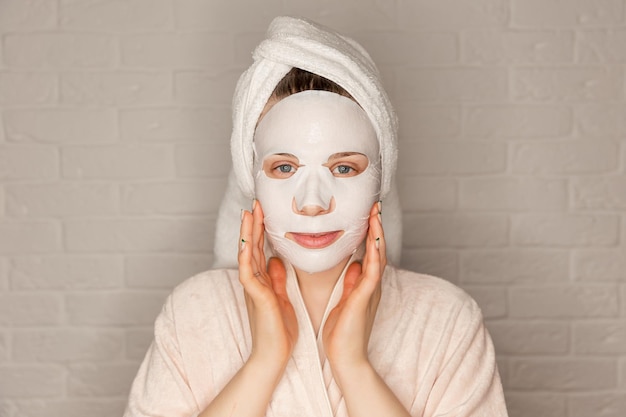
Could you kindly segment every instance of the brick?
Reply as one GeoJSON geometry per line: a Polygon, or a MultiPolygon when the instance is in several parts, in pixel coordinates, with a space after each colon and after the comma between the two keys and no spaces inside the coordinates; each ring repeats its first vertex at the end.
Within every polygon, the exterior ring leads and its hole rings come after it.
{"type": "Polygon", "coordinates": [[[78,294],[70,294],[66,296],[66,309],[69,322],[74,325],[97,325],[114,326],[137,325],[147,325],[153,323],[162,307],[166,295],[162,292],[148,292],[144,293],[134,292],[115,292],[92,294],[88,293],[78,294]]]}
{"type": "Polygon", "coordinates": [[[287,3],[282,3],[281,7],[274,6],[276,10],[280,10],[284,14],[300,16],[308,16],[313,19],[338,30],[343,33],[348,33],[366,28],[378,31],[395,29],[397,24],[398,2],[386,0],[381,1],[375,0],[346,0],[339,2],[330,2],[321,7],[317,4],[303,0],[294,0],[287,3]]]}
{"type": "Polygon", "coordinates": [[[508,413],[510,417],[568,417],[566,402],[566,394],[560,393],[528,392],[515,392],[507,391],[505,394],[508,413]]]}
{"type": "Polygon", "coordinates": [[[15,217],[60,216],[100,215],[115,214],[118,210],[118,196],[117,187],[110,184],[93,184],[89,185],[77,183],[30,184],[6,185],[7,214],[15,217]]]}
{"type": "Polygon", "coordinates": [[[23,31],[49,29],[55,29],[57,20],[57,8],[56,1],[52,0],[32,0],[28,1],[3,2],[0,15],[0,27],[4,32],[15,31],[23,31]]]}
{"type": "Polygon", "coordinates": [[[209,144],[193,145],[180,145],[176,146],[175,155],[177,174],[178,177],[189,178],[203,177],[225,179],[227,177],[232,165],[229,145],[225,144],[209,144]]]}
{"type": "Polygon", "coordinates": [[[393,66],[402,65],[421,66],[448,65],[458,63],[459,59],[459,46],[458,37],[454,32],[443,33],[405,32],[393,31],[395,32],[372,32],[359,34],[358,38],[366,48],[375,62],[393,66]],[[399,50],[404,51],[401,55],[399,50]]]}
{"type": "Polygon", "coordinates": [[[50,74],[26,73],[0,73],[0,105],[4,106],[35,105],[43,105],[56,103],[58,99],[57,77],[50,74]]]}
{"type": "Polygon", "coordinates": [[[132,329],[127,332],[126,343],[126,351],[128,359],[132,359],[140,361],[144,358],[151,343],[154,337],[154,333],[152,328],[148,328],[146,329],[132,329]]]}
{"type": "Polygon", "coordinates": [[[539,210],[564,210],[568,203],[567,181],[563,180],[538,179],[532,178],[516,179],[502,177],[496,178],[463,179],[460,183],[459,208],[466,210],[486,210],[490,211],[499,210],[516,211],[539,210]]]}
{"type": "Polygon", "coordinates": [[[234,61],[235,65],[242,72],[253,63],[252,54],[257,45],[265,38],[266,27],[253,31],[248,31],[234,34],[233,37],[234,47],[233,45],[234,53],[234,61]]]}
{"type": "Polygon", "coordinates": [[[9,337],[10,337],[8,333],[0,333],[0,364],[8,361],[9,357],[9,344],[10,346],[9,337]]]}
{"type": "Polygon", "coordinates": [[[114,110],[58,109],[38,109],[36,110],[17,110],[9,111],[4,114],[6,134],[8,140],[18,142],[55,143],[96,143],[111,142],[117,138],[116,124],[116,115],[114,110]]]}
{"type": "Polygon", "coordinates": [[[572,179],[572,194],[573,206],[578,209],[607,210],[617,210],[621,211],[626,209],[626,178],[622,175],[616,176],[609,176],[572,179]]]}
{"type": "Polygon", "coordinates": [[[233,93],[238,79],[241,74],[240,71],[231,71],[217,74],[199,72],[179,72],[175,74],[175,85],[174,96],[177,102],[183,104],[217,106],[225,108],[229,108],[232,102],[233,93]]]}
{"type": "Polygon", "coordinates": [[[509,292],[510,304],[510,316],[516,318],[588,318],[616,317],[619,313],[619,296],[614,286],[580,285],[554,285],[538,287],[512,287],[509,292]]]}
{"type": "Polygon", "coordinates": [[[207,30],[219,32],[233,31],[233,22],[237,22],[237,28],[244,28],[249,31],[259,31],[263,32],[267,29],[267,25],[275,15],[275,10],[282,10],[293,3],[283,4],[278,0],[269,0],[262,3],[251,2],[244,0],[223,0],[207,2],[203,0],[176,0],[175,5],[176,26],[188,30],[207,30]]]}
{"type": "Polygon", "coordinates": [[[626,323],[622,320],[616,320],[589,321],[573,323],[573,349],[575,353],[585,354],[612,355],[626,354],[626,323]]]}
{"type": "Polygon", "coordinates": [[[559,0],[513,0],[511,6],[513,11],[512,16],[512,24],[516,26],[529,27],[571,27],[618,26],[623,23],[623,2],[619,0],[575,0],[567,2],[567,7],[563,7],[563,3],[559,0]]]}
{"type": "Polygon", "coordinates": [[[142,68],[165,68],[169,69],[184,68],[199,68],[213,71],[226,69],[233,61],[233,41],[231,37],[225,34],[203,33],[156,33],[150,34],[127,35],[121,38],[121,59],[123,67],[142,68]]]}
{"type": "Polygon", "coordinates": [[[126,280],[127,286],[131,288],[162,288],[171,289],[186,279],[211,268],[212,260],[212,256],[204,255],[138,255],[127,257],[125,262],[126,280]]]}
{"type": "Polygon", "coordinates": [[[456,106],[435,106],[419,105],[409,102],[400,102],[396,109],[400,121],[399,132],[399,136],[409,141],[420,138],[432,139],[435,138],[444,138],[449,139],[459,137],[462,129],[462,122],[461,109],[456,106]]]}
{"type": "Polygon", "coordinates": [[[71,365],[69,369],[68,384],[68,393],[70,396],[85,397],[102,397],[127,396],[137,371],[137,366],[134,364],[119,364],[115,363],[101,364],[89,364],[71,365]]]}
{"type": "Polygon", "coordinates": [[[517,101],[543,102],[550,101],[584,101],[619,100],[623,95],[623,72],[611,67],[602,67],[598,66],[590,67],[575,66],[577,67],[543,68],[518,68],[513,70],[512,77],[512,96],[517,101]]]}
{"type": "Polygon", "coordinates": [[[172,109],[166,108],[162,109],[120,109],[120,131],[122,139],[126,141],[197,141],[222,143],[226,146],[231,133],[232,123],[229,109],[181,108],[172,109]]]}
{"type": "Polygon", "coordinates": [[[499,68],[449,67],[423,68],[419,69],[401,68],[397,70],[397,83],[403,88],[399,88],[396,95],[398,100],[415,100],[421,102],[468,102],[505,101],[508,97],[508,77],[507,70],[499,68]]]}
{"type": "Polygon", "coordinates": [[[452,251],[426,250],[405,249],[402,253],[402,267],[409,270],[442,278],[453,283],[458,283],[458,255],[452,251]]]}
{"type": "Polygon", "coordinates": [[[3,398],[22,398],[45,397],[53,397],[63,395],[64,389],[64,382],[65,372],[63,368],[49,365],[28,365],[20,366],[8,365],[6,366],[0,366],[0,388],[3,398]]]}
{"type": "Polygon", "coordinates": [[[162,31],[174,28],[173,9],[172,0],[133,0],[120,2],[114,1],[88,1],[62,0],[59,5],[60,23],[61,27],[65,29],[107,32],[162,31]]]}
{"type": "Polygon", "coordinates": [[[528,139],[533,138],[560,137],[570,135],[574,124],[572,113],[569,107],[552,105],[510,105],[484,105],[467,107],[463,135],[465,137],[495,140],[504,140],[514,138],[528,139]]]}
{"type": "Polygon", "coordinates": [[[616,29],[614,30],[604,30],[580,31],[577,46],[577,52],[580,62],[585,63],[626,63],[626,53],[623,47],[626,41],[626,30],[622,29],[616,29]]]}
{"type": "Polygon", "coordinates": [[[0,258],[0,292],[5,291],[9,288],[8,267],[8,262],[6,259],[0,258]]]}
{"type": "Polygon", "coordinates": [[[612,141],[573,141],[550,143],[521,143],[513,146],[512,155],[512,169],[514,173],[527,174],[566,174],[612,172],[617,169],[619,162],[619,143],[612,141]]]}
{"type": "Polygon", "coordinates": [[[403,176],[398,179],[399,195],[401,196],[402,206],[405,211],[448,211],[456,209],[457,182],[453,179],[409,177],[403,176]]]}
{"type": "Polygon", "coordinates": [[[406,142],[400,144],[401,151],[399,155],[398,169],[400,175],[431,174],[443,175],[458,174],[486,174],[502,172],[506,169],[507,157],[506,144],[500,143],[466,142],[438,142],[434,143],[424,142],[406,142]]]}
{"type": "Polygon", "coordinates": [[[44,417],[53,416],[76,417],[90,416],[91,417],[101,417],[122,416],[127,402],[127,398],[82,399],[72,398],[64,398],[62,399],[56,399],[44,400],[40,399],[18,402],[19,417],[44,417]]]}
{"type": "Polygon", "coordinates": [[[456,30],[476,28],[501,28],[506,26],[509,19],[509,2],[502,0],[478,0],[470,3],[460,2],[453,0],[444,0],[433,2],[426,0],[416,0],[401,3],[401,12],[399,16],[398,25],[400,29],[411,31],[418,30],[422,31],[448,29],[456,30]]]}
{"type": "Polygon", "coordinates": [[[77,105],[104,105],[127,106],[164,104],[171,103],[173,92],[173,84],[171,74],[159,72],[139,72],[117,71],[112,72],[66,73],[61,74],[60,98],[62,103],[77,105]]]}
{"type": "Polygon", "coordinates": [[[62,304],[60,299],[57,295],[51,294],[27,294],[5,293],[0,295],[0,325],[4,326],[11,325],[24,326],[54,324],[58,323],[61,319],[62,309],[62,304]]]}
{"type": "Polygon", "coordinates": [[[607,103],[591,103],[578,105],[574,106],[574,114],[575,126],[581,136],[586,137],[595,136],[597,137],[626,135],[626,108],[623,104],[607,103]]]}
{"type": "Polygon", "coordinates": [[[508,309],[507,305],[506,290],[505,288],[474,286],[464,286],[463,288],[472,296],[481,308],[483,317],[486,319],[493,319],[505,317],[508,309]]]}
{"type": "Polygon", "coordinates": [[[559,246],[566,247],[591,245],[598,246],[609,246],[617,244],[619,237],[619,217],[611,215],[553,214],[525,214],[514,216],[512,220],[512,241],[517,244],[527,246],[559,246]]]}
{"type": "Polygon", "coordinates": [[[207,252],[212,250],[215,223],[214,219],[192,218],[169,219],[133,218],[121,219],[68,220],[65,224],[65,235],[67,248],[71,251],[82,252],[154,252],[207,252]]]}
{"type": "Polygon", "coordinates": [[[217,214],[219,207],[220,199],[215,197],[225,194],[226,184],[223,180],[206,180],[208,181],[161,183],[150,183],[124,184],[121,191],[122,195],[122,212],[127,213],[193,214],[217,214]]]}
{"type": "Polygon", "coordinates": [[[98,362],[119,359],[123,353],[124,345],[124,336],[122,330],[94,330],[86,328],[58,328],[52,329],[30,330],[26,331],[18,330],[13,333],[13,359],[17,362],[42,362],[46,363],[57,362],[98,362]]]}
{"type": "Polygon", "coordinates": [[[154,179],[172,178],[174,170],[171,147],[164,145],[113,145],[109,146],[81,146],[67,147],[62,150],[62,170],[64,178],[75,179],[154,179]]]}
{"type": "Polygon", "coordinates": [[[14,401],[10,400],[6,399],[8,400],[0,400],[0,415],[4,417],[15,417],[18,415],[17,412],[17,407],[14,403],[14,401]]]}
{"type": "Polygon", "coordinates": [[[31,34],[14,34],[6,35],[4,39],[4,62],[8,67],[38,69],[58,68],[63,69],[98,68],[111,68],[116,62],[116,44],[114,36],[106,35],[82,33],[78,34],[62,33],[52,33],[40,34],[35,33],[31,34]]]}
{"type": "Polygon", "coordinates": [[[9,272],[9,278],[11,282],[11,288],[22,291],[51,289],[62,290],[101,289],[118,288],[122,286],[124,277],[124,265],[122,259],[114,256],[73,256],[65,254],[63,256],[29,257],[18,257],[11,260],[9,272]]]}
{"type": "Polygon", "coordinates": [[[540,63],[544,64],[565,63],[573,62],[574,56],[574,33],[567,31],[556,32],[552,31],[512,31],[492,30],[468,31],[462,39],[462,62],[476,64],[533,64],[540,63]]]}
{"type": "Polygon", "coordinates": [[[406,249],[431,247],[451,247],[455,248],[470,247],[487,247],[502,246],[507,243],[508,226],[506,217],[501,215],[466,215],[452,214],[446,215],[439,214],[421,215],[405,215],[404,220],[403,243],[406,249]]]}
{"type": "Polygon", "coordinates": [[[621,417],[626,415],[626,397],[623,391],[619,393],[601,393],[581,394],[569,397],[569,401],[570,417],[585,417],[589,416],[602,417],[621,417]]]}
{"type": "Polygon", "coordinates": [[[508,321],[488,322],[488,328],[494,342],[495,349],[498,354],[517,355],[560,354],[566,354],[569,350],[569,341],[570,333],[568,323],[546,322],[523,322],[506,320],[508,321]]]}
{"type": "Polygon", "coordinates": [[[598,390],[614,388],[616,384],[616,361],[610,359],[556,358],[544,359],[534,358],[512,359],[509,364],[509,380],[510,388],[517,389],[572,391],[598,390]]]}
{"type": "Polygon", "coordinates": [[[0,180],[12,180],[41,179],[50,180],[58,177],[59,167],[59,159],[57,151],[54,147],[26,145],[0,145],[0,180]]]}
{"type": "Polygon", "coordinates": [[[62,242],[61,237],[61,230],[59,226],[56,222],[39,221],[0,221],[0,254],[41,253],[60,251],[62,242]]]}
{"type": "Polygon", "coordinates": [[[460,260],[461,281],[464,283],[481,284],[528,283],[548,283],[565,282],[569,280],[569,253],[565,251],[553,250],[519,249],[480,250],[465,251],[461,253],[460,260]]]}

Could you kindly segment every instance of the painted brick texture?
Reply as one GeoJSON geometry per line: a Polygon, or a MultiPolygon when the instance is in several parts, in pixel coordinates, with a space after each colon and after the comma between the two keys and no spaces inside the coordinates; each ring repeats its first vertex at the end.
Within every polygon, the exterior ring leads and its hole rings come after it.
{"type": "Polygon", "coordinates": [[[352,35],[372,53],[399,115],[401,149],[398,176],[404,215],[403,267],[447,279],[466,289],[481,306],[495,345],[511,417],[623,417],[626,413],[626,2],[622,0],[341,0],[336,2],[224,0],[33,0],[0,2],[0,417],[121,416],[132,379],[152,337],[152,325],[166,295],[181,281],[211,266],[215,221],[229,170],[230,101],[238,75],[251,63],[251,48],[259,42],[271,18],[280,14],[303,15],[352,35]]]}

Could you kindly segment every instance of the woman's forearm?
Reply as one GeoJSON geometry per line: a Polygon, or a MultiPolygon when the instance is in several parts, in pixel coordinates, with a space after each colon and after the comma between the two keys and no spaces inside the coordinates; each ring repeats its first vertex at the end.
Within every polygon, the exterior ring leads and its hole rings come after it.
{"type": "Polygon", "coordinates": [[[354,417],[380,416],[391,417],[410,417],[410,415],[381,377],[369,363],[364,364],[341,371],[335,368],[333,370],[333,374],[342,392],[349,416],[354,417]]]}
{"type": "Polygon", "coordinates": [[[285,365],[273,365],[250,358],[202,413],[198,417],[262,417],[266,415],[268,405],[275,389],[284,373],[285,365]]]}

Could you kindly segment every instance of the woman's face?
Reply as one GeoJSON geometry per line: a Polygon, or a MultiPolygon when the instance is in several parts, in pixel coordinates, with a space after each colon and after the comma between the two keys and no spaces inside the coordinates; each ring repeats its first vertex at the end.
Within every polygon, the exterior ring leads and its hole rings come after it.
{"type": "Polygon", "coordinates": [[[289,96],[273,105],[258,124],[254,138],[255,154],[255,176],[256,196],[263,208],[267,234],[274,250],[300,270],[311,273],[324,271],[334,267],[351,255],[360,245],[367,231],[368,217],[372,204],[378,199],[380,187],[380,158],[378,141],[374,130],[365,112],[351,99],[325,91],[306,91],[289,96]]]}

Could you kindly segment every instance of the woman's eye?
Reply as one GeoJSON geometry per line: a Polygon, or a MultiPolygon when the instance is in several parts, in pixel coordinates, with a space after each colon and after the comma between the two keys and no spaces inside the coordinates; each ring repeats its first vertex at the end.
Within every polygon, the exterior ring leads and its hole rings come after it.
{"type": "Polygon", "coordinates": [[[354,174],[355,170],[351,167],[347,165],[338,165],[332,170],[333,174],[343,175],[347,175],[354,174]]]}
{"type": "Polygon", "coordinates": [[[298,167],[291,164],[286,163],[282,163],[274,166],[271,170],[270,176],[276,178],[287,178],[292,176],[296,172],[298,167]]]}

